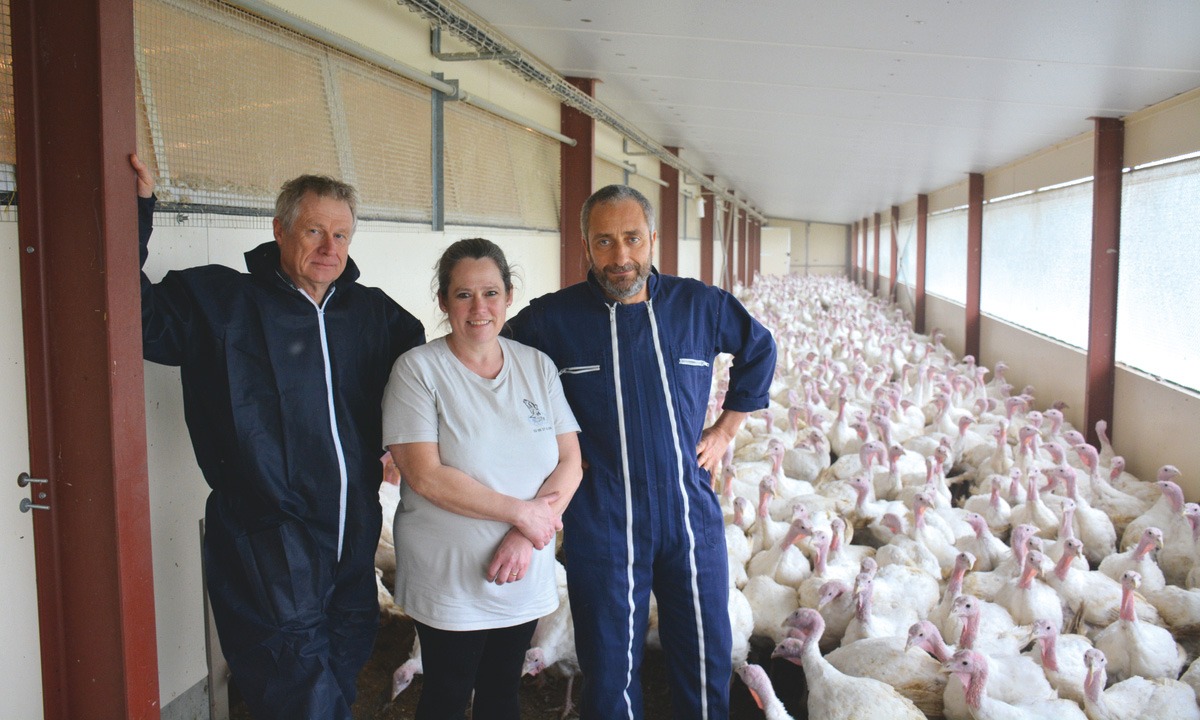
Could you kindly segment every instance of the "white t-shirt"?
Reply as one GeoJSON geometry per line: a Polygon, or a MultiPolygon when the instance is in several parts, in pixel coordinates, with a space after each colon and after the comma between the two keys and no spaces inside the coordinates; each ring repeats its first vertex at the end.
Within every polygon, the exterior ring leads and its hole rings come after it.
{"type": "MultiPolygon", "coordinates": [[[[564,397],[556,366],[542,351],[500,337],[504,365],[496,379],[485,379],[466,368],[453,354],[442,337],[399,356],[394,366],[383,399],[383,445],[417,442],[438,442],[441,461],[496,491],[524,500],[532,499],[559,461],[557,435],[580,429],[564,397]]],[[[393,530],[397,559],[395,601],[414,619],[441,630],[464,631],[513,626],[542,617],[558,607],[552,544],[534,553],[524,579],[498,586],[484,576],[497,547],[511,526],[505,523],[471,518],[440,509],[401,483],[401,506],[396,515],[393,530]]]]}

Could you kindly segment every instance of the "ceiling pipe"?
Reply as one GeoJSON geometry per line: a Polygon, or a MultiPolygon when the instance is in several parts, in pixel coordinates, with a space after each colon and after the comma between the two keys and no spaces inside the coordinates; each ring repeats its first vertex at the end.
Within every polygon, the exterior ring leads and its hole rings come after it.
{"type": "Polygon", "coordinates": [[[767,218],[748,203],[734,196],[662,146],[614,111],[572,85],[553,69],[504,36],[483,19],[468,9],[450,0],[395,0],[425,17],[431,24],[439,26],[483,53],[504,56],[499,61],[525,79],[543,87],[562,102],[609,126],[625,138],[646,149],[661,161],[684,173],[700,179],[699,183],[764,222],[767,218]]]}

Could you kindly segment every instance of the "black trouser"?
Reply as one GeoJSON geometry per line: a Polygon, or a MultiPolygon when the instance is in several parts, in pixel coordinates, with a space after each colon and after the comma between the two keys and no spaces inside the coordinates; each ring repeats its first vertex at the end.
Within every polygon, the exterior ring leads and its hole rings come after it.
{"type": "Polygon", "coordinates": [[[418,622],[414,623],[420,638],[423,673],[422,693],[416,711],[416,720],[462,720],[474,691],[472,720],[520,720],[519,685],[523,663],[537,620],[516,626],[474,631],[446,631],[433,628],[418,622]]]}
{"type": "Polygon", "coordinates": [[[333,554],[318,552],[310,530],[297,520],[250,534],[230,530],[219,513],[213,513],[211,499],[205,538],[205,570],[218,632],[234,682],[255,720],[351,720],[357,676],[371,654],[378,627],[379,606],[372,563],[376,538],[363,551],[347,544],[342,561],[332,568],[333,554]]]}

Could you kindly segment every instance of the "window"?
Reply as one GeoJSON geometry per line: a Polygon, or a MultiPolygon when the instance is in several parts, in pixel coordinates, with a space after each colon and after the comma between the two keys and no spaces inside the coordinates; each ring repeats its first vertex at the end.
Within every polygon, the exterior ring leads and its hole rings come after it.
{"type": "Polygon", "coordinates": [[[927,292],[964,305],[966,300],[967,209],[960,208],[929,215],[927,223],[926,283],[927,292]]]}
{"type": "Polygon", "coordinates": [[[1200,159],[1192,159],[1126,173],[1123,186],[1116,350],[1116,360],[1178,384],[1200,391],[1200,294],[1197,290],[1197,271],[1200,261],[1200,159]]]}
{"type": "Polygon", "coordinates": [[[983,237],[980,302],[982,312],[1086,350],[1088,333],[1092,220],[1092,185],[1090,181],[986,204],[983,213],[983,237]]]}

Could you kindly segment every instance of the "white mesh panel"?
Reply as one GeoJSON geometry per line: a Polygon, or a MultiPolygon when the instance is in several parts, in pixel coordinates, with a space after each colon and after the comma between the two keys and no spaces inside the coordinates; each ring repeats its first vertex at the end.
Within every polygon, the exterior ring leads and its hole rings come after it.
{"type": "Polygon", "coordinates": [[[15,191],[15,122],[13,93],[12,44],[10,14],[10,4],[8,0],[0,0],[0,191],[15,191]]]}
{"type": "Polygon", "coordinates": [[[622,168],[606,160],[599,158],[594,158],[593,163],[593,191],[600,189],[609,185],[625,185],[624,172],[622,168]]]}
{"type": "MultiPolygon", "coordinates": [[[[661,199],[662,193],[668,190],[639,174],[631,174],[629,185],[643,194],[650,202],[657,213],[661,206],[661,199]]],[[[658,225],[662,225],[659,221],[658,225]]]]}
{"type": "Polygon", "coordinates": [[[335,79],[347,141],[344,179],[355,184],[360,194],[360,216],[429,222],[432,216],[431,161],[431,90],[369,65],[339,58],[335,63],[335,79]]]}
{"type": "Polygon", "coordinates": [[[1081,348],[1086,348],[1088,331],[1092,216],[1092,182],[1069,186],[984,205],[980,311],[1081,348]]]}
{"type": "Polygon", "coordinates": [[[1197,289],[1197,270],[1200,260],[1200,159],[1194,159],[1128,173],[1123,186],[1116,351],[1117,360],[1184,386],[1200,391],[1200,293],[1197,289]]]}
{"type": "Polygon", "coordinates": [[[967,210],[964,208],[929,216],[927,223],[926,283],[927,292],[966,305],[967,210]]]}
{"type": "Polygon", "coordinates": [[[138,0],[134,7],[138,76],[154,146],[138,150],[159,178],[159,196],[162,200],[244,207],[269,207],[283,182],[305,172],[342,175],[331,116],[326,71],[327,51],[314,43],[247,14],[209,1],[138,0]]]}
{"type": "Polygon", "coordinates": [[[464,103],[447,103],[445,107],[445,180],[446,222],[450,224],[498,226],[555,230],[559,229],[559,145],[557,141],[527,130],[511,122],[464,103]]]}

